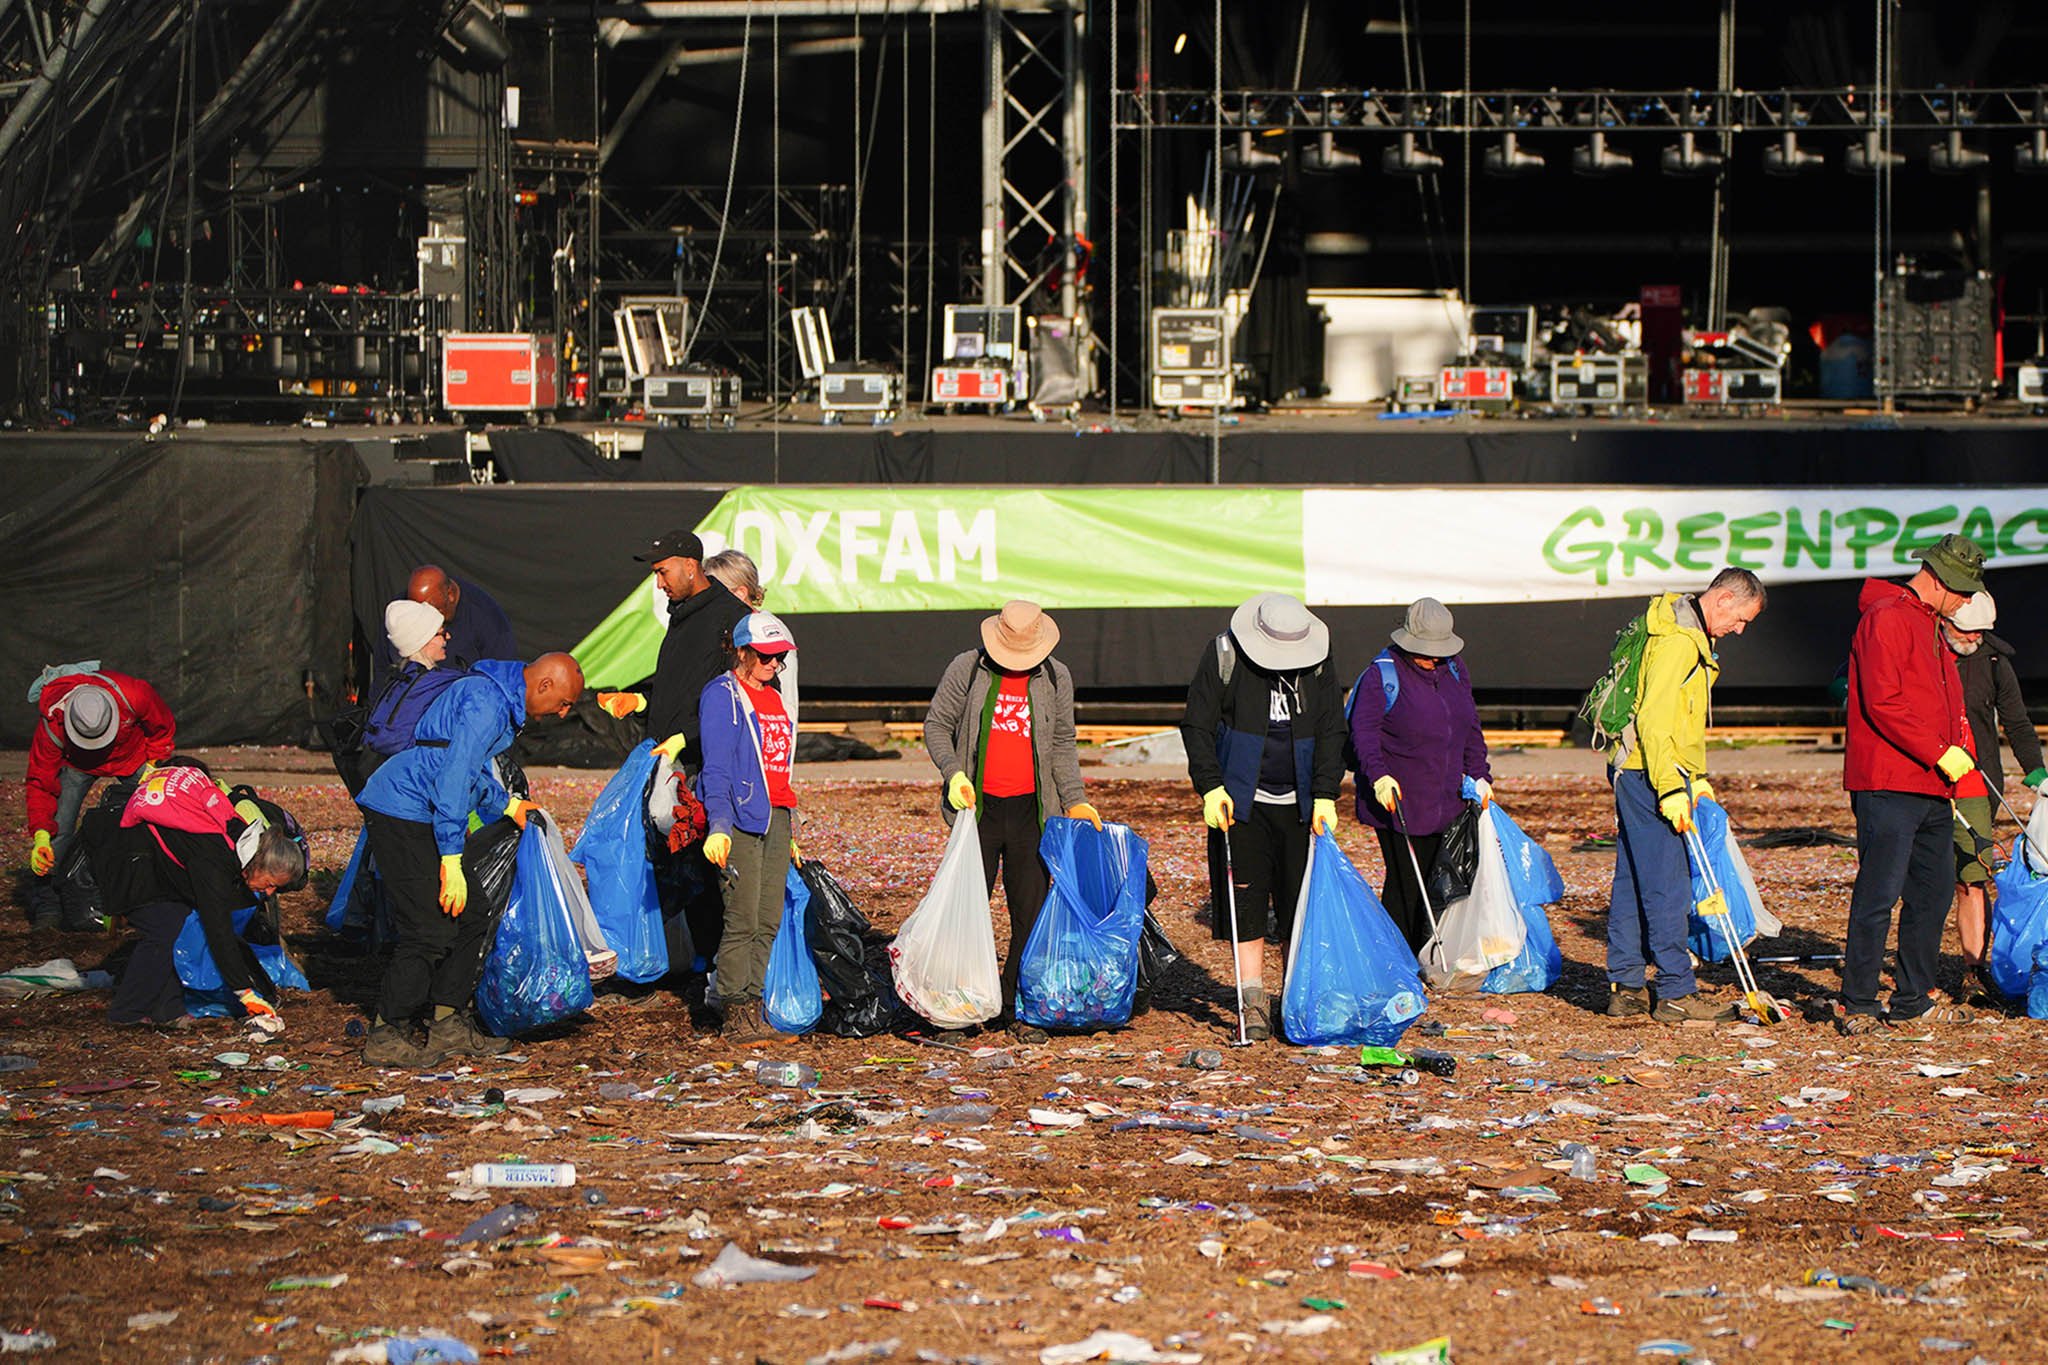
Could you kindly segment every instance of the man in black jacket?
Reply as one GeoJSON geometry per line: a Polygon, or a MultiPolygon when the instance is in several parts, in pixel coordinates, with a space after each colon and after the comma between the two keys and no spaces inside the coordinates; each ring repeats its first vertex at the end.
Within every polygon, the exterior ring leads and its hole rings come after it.
{"type": "MultiPolygon", "coordinates": [[[[663,737],[655,752],[673,758],[691,780],[701,766],[698,705],[703,688],[728,668],[726,645],[733,627],[752,609],[703,569],[704,550],[699,536],[685,528],[660,535],[636,560],[649,565],[658,586],[670,602],[668,623],[647,693],[600,692],[597,702],[618,719],[644,710],[650,735],[663,737]]],[[[697,957],[707,966],[714,959],[723,924],[723,907],[715,876],[698,845],[691,845],[662,878],[666,914],[683,913],[697,957]]],[[[690,965],[677,960],[678,935],[670,933],[671,961],[674,970],[690,965]]]]}
{"type": "Polygon", "coordinates": [[[1995,1000],[1997,995],[1984,975],[1987,934],[1986,884],[1989,874],[1978,848],[1980,839],[1988,843],[1993,820],[1992,790],[2004,792],[1999,738],[2001,726],[2020,766],[2027,771],[2022,783],[2037,790],[2048,780],[2042,746],[2028,715],[2012,661],[2012,646],[1989,631],[1996,618],[1995,602],[1988,592],[1978,591],[1941,626],[1944,639],[1955,655],[1979,773],[1992,787],[1973,794],[1959,794],[1954,804],[1964,823],[1956,827],[1957,867],[1955,915],[1964,961],[1964,978],[1956,994],[1959,1001],[1970,992],[1973,974],[1995,1000]]]}
{"type": "Polygon", "coordinates": [[[1342,694],[1329,653],[1328,629],[1294,597],[1267,591],[1239,607],[1228,630],[1206,645],[1190,685],[1182,731],[1192,781],[1202,800],[1209,837],[1213,938],[1235,943],[1235,968],[1243,989],[1246,1037],[1261,1041],[1272,1036],[1262,970],[1265,940],[1275,936],[1285,953],[1307,860],[1311,832],[1334,831],[1335,801],[1342,783],[1345,728],[1342,694]],[[1226,840],[1233,874],[1226,884],[1224,849],[1226,840]],[[1234,892],[1236,935],[1232,934],[1231,896],[1234,892]]]}

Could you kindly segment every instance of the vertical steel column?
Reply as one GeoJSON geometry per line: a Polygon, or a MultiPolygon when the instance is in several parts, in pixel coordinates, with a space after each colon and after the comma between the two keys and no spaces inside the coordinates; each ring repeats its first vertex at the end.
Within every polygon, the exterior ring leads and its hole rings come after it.
{"type": "Polygon", "coordinates": [[[982,216],[980,243],[982,258],[982,304],[996,307],[1006,302],[1007,238],[1004,197],[1005,105],[1003,22],[1001,0],[982,0],[985,77],[981,172],[982,216]]]}
{"type": "MultiPolygon", "coordinates": [[[[1063,81],[1061,135],[1065,174],[1063,225],[1065,261],[1061,299],[1061,315],[1076,319],[1076,336],[1086,331],[1085,310],[1077,270],[1081,255],[1080,242],[1089,236],[1090,162],[1087,131],[1088,87],[1083,57],[1086,34],[1086,5],[1069,5],[1061,19],[1063,81]]],[[[1086,346],[1076,352],[1084,367],[1083,392],[1093,390],[1085,371],[1090,367],[1086,346]]]]}

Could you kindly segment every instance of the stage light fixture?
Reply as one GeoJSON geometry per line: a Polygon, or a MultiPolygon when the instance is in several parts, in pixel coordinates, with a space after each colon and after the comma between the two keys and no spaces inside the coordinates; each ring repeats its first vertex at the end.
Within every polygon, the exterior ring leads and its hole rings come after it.
{"type": "Polygon", "coordinates": [[[482,71],[502,68],[512,55],[501,8],[487,0],[464,0],[451,17],[442,34],[443,44],[457,63],[469,69],[482,71]]]}
{"type": "Polygon", "coordinates": [[[2016,150],[2014,160],[2015,170],[2024,174],[2039,174],[2048,173],[2048,128],[2035,128],[2032,133],[2029,141],[2020,145],[2016,150]]]}
{"type": "Polygon", "coordinates": [[[1591,177],[1612,176],[1626,173],[1634,167],[1630,155],[1612,150],[1607,146],[1605,132],[1595,132],[1590,134],[1586,144],[1573,148],[1572,165],[1575,174],[1591,177]]]}
{"type": "Polygon", "coordinates": [[[1412,131],[1402,131],[1398,145],[1384,149],[1381,166],[1386,173],[1421,176],[1440,170],[1444,164],[1442,156],[1416,146],[1416,134],[1412,131]]]}
{"type": "Polygon", "coordinates": [[[1517,177],[1538,174],[1545,169],[1546,161],[1540,154],[1519,149],[1518,135],[1512,131],[1503,134],[1500,143],[1485,150],[1484,167],[1487,174],[1500,177],[1517,177]]]}
{"type": "Polygon", "coordinates": [[[1238,172],[1251,173],[1274,170],[1280,167],[1281,159],[1278,155],[1254,147],[1252,133],[1247,129],[1238,132],[1236,144],[1226,144],[1222,153],[1222,164],[1226,169],[1238,172]]]}
{"type": "Polygon", "coordinates": [[[1961,130],[1951,129],[1947,134],[1945,140],[1930,147],[1928,157],[1930,169],[1939,174],[1963,174],[1985,167],[1989,161],[1989,154],[1979,149],[1964,147],[1961,130]]]}
{"type": "Polygon", "coordinates": [[[1325,129],[1319,132],[1316,142],[1302,153],[1301,163],[1304,170],[1319,173],[1334,173],[1360,168],[1363,160],[1357,153],[1335,147],[1333,132],[1325,129]]]}
{"type": "Polygon", "coordinates": [[[1799,147],[1797,132],[1789,129],[1782,132],[1778,143],[1766,147],[1763,156],[1763,168],[1766,173],[1777,176],[1794,176],[1823,167],[1825,159],[1822,154],[1804,150],[1799,147]]]}
{"type": "Polygon", "coordinates": [[[1885,153],[1880,146],[1880,134],[1875,130],[1865,131],[1861,142],[1850,145],[1845,156],[1844,166],[1851,174],[1870,175],[1885,167],[1896,168],[1902,165],[1906,159],[1897,152],[1885,153]]]}
{"type": "Polygon", "coordinates": [[[1675,176],[1686,176],[1704,174],[1717,170],[1723,164],[1723,157],[1717,152],[1700,149],[1697,144],[1697,134],[1691,130],[1681,133],[1680,142],[1662,149],[1661,162],[1664,173],[1675,176]]]}

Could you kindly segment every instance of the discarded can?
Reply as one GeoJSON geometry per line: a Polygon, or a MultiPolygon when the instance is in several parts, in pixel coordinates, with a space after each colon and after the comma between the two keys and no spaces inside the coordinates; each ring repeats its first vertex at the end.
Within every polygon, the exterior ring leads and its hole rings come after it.
{"type": "Polygon", "coordinates": [[[1449,1054],[1423,1049],[1409,1055],[1396,1049],[1369,1045],[1361,1047],[1359,1063],[1362,1067],[1389,1068],[1401,1068],[1408,1071],[1423,1071],[1444,1078],[1453,1076],[1456,1069],[1456,1058],[1449,1054]]]}
{"type": "Polygon", "coordinates": [[[470,1167],[469,1177],[471,1185],[495,1187],[569,1187],[576,1183],[576,1169],[572,1163],[544,1163],[522,1164],[478,1163],[470,1167]]]}

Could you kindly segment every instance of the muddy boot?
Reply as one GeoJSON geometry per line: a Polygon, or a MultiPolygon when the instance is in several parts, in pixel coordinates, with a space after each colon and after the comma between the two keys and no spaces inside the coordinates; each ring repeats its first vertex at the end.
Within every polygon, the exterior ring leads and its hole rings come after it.
{"type": "Polygon", "coordinates": [[[437,1066],[443,1059],[443,1053],[419,1046],[412,1041],[409,1030],[378,1019],[373,1026],[361,1054],[363,1064],[372,1067],[398,1069],[423,1069],[437,1066]]]}
{"type": "Polygon", "coordinates": [[[492,1035],[484,1031],[470,1010],[464,1009],[434,1021],[429,1025],[426,1048],[446,1056],[493,1057],[509,1051],[512,1045],[509,1039],[492,1035]]]}
{"type": "Polygon", "coordinates": [[[1653,1011],[1648,987],[1627,987],[1611,982],[1605,1012],[1608,1017],[1627,1017],[1648,1015],[1653,1011]]]}
{"type": "Polygon", "coordinates": [[[1690,1021],[1729,1022],[1739,1017],[1735,1005],[1716,1005],[1695,993],[1657,1000],[1651,1016],[1660,1023],[1682,1023],[1690,1021]]]}
{"type": "Polygon", "coordinates": [[[767,1042],[760,1035],[759,1002],[743,999],[724,1000],[725,1013],[720,1030],[721,1041],[733,1046],[754,1046],[767,1042]]]}
{"type": "Polygon", "coordinates": [[[1262,986],[1243,988],[1244,1037],[1251,1042],[1269,1041],[1273,1035],[1271,1020],[1272,1002],[1262,986]]]}

